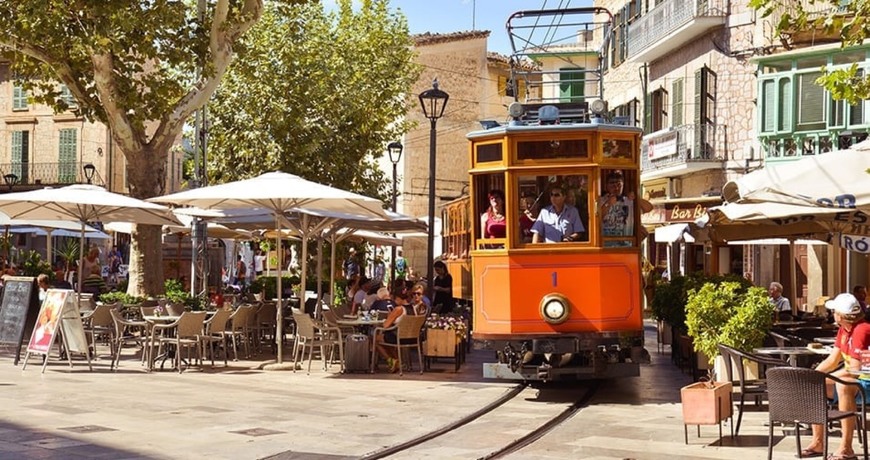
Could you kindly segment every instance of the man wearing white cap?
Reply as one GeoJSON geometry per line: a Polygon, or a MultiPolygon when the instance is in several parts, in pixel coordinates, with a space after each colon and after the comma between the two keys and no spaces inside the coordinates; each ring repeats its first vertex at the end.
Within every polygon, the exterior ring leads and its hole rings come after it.
{"type": "MultiPolygon", "coordinates": [[[[840,326],[833,349],[830,355],[815,368],[819,371],[832,374],[840,379],[859,383],[865,395],[870,395],[870,374],[860,374],[856,380],[853,375],[858,374],[861,368],[861,351],[870,348],[870,323],[865,322],[862,308],[855,296],[848,293],[843,293],[825,303],[826,308],[832,311],[836,323],[840,326]],[[842,362],[845,366],[835,372],[842,362]]],[[[856,411],[857,387],[850,385],[844,385],[827,380],[827,397],[836,399],[840,411],[856,411]]],[[[839,447],[829,458],[841,460],[857,458],[852,447],[855,421],[852,417],[841,420],[843,434],[839,447]]],[[[822,456],[823,447],[824,426],[812,425],[813,439],[810,445],[800,453],[802,458],[822,456]]]]}

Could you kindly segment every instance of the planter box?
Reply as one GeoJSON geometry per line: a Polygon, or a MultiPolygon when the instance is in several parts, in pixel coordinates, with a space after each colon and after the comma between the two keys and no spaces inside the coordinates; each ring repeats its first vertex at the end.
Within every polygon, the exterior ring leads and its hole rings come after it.
{"type": "Polygon", "coordinates": [[[428,357],[443,357],[452,358],[456,357],[460,338],[454,330],[434,329],[427,329],[426,334],[426,340],[423,345],[424,354],[428,357]]]}
{"type": "Polygon", "coordinates": [[[705,382],[697,382],[681,388],[681,397],[684,425],[715,425],[732,416],[732,403],[731,398],[732,386],[731,382],[713,382],[713,388],[707,388],[705,382]]]}
{"type": "Polygon", "coordinates": [[[672,345],[672,340],[673,334],[671,325],[663,321],[659,320],[657,323],[657,334],[658,342],[662,345],[672,345]]]}

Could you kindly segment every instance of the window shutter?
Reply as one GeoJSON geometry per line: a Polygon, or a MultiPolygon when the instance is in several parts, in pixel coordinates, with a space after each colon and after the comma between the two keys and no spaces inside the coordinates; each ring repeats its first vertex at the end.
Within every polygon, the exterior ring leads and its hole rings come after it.
{"type": "Polygon", "coordinates": [[[777,95],[773,98],[779,97],[779,113],[778,118],[779,120],[778,131],[792,131],[793,119],[793,107],[792,80],[789,78],[783,78],[778,83],[779,90],[777,95]]]}
{"type": "Polygon", "coordinates": [[[798,128],[824,127],[825,120],[824,101],[825,90],[820,86],[815,84],[815,80],[822,75],[819,71],[798,75],[798,128]]]}
{"type": "Polygon", "coordinates": [[[24,110],[28,108],[27,94],[22,85],[16,84],[13,87],[13,110],[24,110]]]}
{"type": "Polygon", "coordinates": [[[776,127],[776,80],[766,80],[761,83],[761,131],[766,133],[775,131],[776,127]]]}
{"type": "Polygon", "coordinates": [[[671,111],[672,113],[672,127],[676,127],[683,124],[683,79],[678,79],[673,82],[672,87],[673,98],[671,111]]]}
{"type": "Polygon", "coordinates": [[[59,146],[58,177],[59,183],[68,184],[76,182],[76,141],[77,133],[75,129],[61,129],[59,132],[59,146]]]}
{"type": "Polygon", "coordinates": [[[644,132],[648,134],[653,132],[652,125],[652,94],[646,94],[644,102],[644,122],[643,129],[644,127],[644,132]]]}
{"type": "Polygon", "coordinates": [[[563,102],[578,102],[583,101],[585,89],[585,74],[582,68],[561,68],[560,71],[560,100],[563,102]]]}

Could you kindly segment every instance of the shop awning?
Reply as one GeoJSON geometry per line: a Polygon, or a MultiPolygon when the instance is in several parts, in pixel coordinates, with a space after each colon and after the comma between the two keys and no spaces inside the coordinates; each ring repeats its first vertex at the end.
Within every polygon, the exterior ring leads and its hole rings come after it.
{"type": "Polygon", "coordinates": [[[672,243],[682,241],[690,243],[694,242],[695,238],[690,233],[690,228],[688,223],[677,223],[655,228],[654,238],[656,243],[672,243]]]}

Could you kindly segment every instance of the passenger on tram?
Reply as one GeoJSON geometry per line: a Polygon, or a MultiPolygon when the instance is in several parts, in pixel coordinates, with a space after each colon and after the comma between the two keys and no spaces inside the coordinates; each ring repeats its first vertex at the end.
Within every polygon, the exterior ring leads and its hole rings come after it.
{"type": "Polygon", "coordinates": [[[531,229],[537,217],[538,213],[535,208],[536,202],[534,195],[527,192],[520,197],[521,212],[519,220],[521,238],[524,243],[528,243],[532,241],[532,234],[531,229]]]}
{"type": "Polygon", "coordinates": [[[481,215],[481,226],[484,238],[505,238],[506,234],[505,209],[505,200],[504,193],[500,190],[491,190],[488,195],[489,205],[488,210],[481,215]]]}
{"type": "Polygon", "coordinates": [[[620,171],[612,171],[607,175],[605,184],[605,192],[599,199],[598,204],[602,220],[602,231],[604,236],[632,236],[634,232],[634,214],[635,198],[634,193],[624,194],[624,177],[620,171]]]}
{"type": "Polygon", "coordinates": [[[582,233],[586,233],[577,208],[566,203],[566,191],[563,185],[556,184],[551,187],[549,192],[551,204],[541,210],[531,229],[532,235],[532,243],[549,242],[566,242],[579,241],[582,233]]]}

